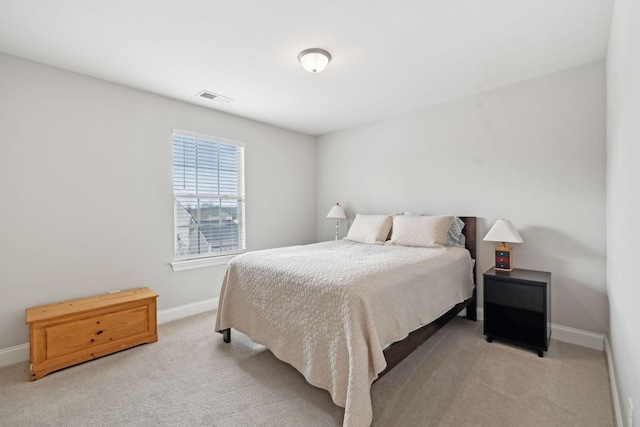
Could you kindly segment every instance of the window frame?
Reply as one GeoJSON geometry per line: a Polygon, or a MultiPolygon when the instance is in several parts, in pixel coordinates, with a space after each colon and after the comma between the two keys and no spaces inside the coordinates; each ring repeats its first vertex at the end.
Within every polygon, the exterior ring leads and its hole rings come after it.
{"type": "MultiPolygon", "coordinates": [[[[245,184],[245,160],[244,153],[246,144],[240,141],[178,129],[172,129],[171,134],[172,160],[171,165],[173,204],[173,262],[170,263],[174,271],[178,271],[195,268],[226,264],[231,258],[246,251],[246,230],[245,213],[246,207],[245,184]],[[238,150],[237,180],[238,190],[236,197],[227,198],[227,200],[237,200],[238,208],[237,216],[238,226],[238,249],[185,256],[178,256],[178,228],[177,203],[179,198],[192,197],[202,200],[212,197],[212,194],[200,193],[196,190],[195,194],[180,195],[175,191],[174,159],[175,136],[185,137],[216,144],[231,146],[235,146],[238,150]]],[[[219,194],[216,199],[225,200],[224,196],[219,194]]]]}

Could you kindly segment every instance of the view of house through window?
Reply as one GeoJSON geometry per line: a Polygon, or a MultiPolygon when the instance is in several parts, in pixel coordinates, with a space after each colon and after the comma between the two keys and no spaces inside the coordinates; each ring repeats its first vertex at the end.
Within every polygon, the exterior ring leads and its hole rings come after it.
{"type": "Polygon", "coordinates": [[[173,170],[175,241],[175,259],[199,258],[205,256],[215,256],[242,252],[245,248],[244,223],[244,145],[238,142],[182,131],[173,130],[173,170]]]}

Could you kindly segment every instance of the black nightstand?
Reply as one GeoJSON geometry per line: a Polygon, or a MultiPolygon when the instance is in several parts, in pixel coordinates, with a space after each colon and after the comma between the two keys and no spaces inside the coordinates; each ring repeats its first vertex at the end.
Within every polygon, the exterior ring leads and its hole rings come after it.
{"type": "Polygon", "coordinates": [[[484,333],[487,337],[487,341],[491,342],[494,338],[508,341],[537,350],[540,357],[547,351],[551,333],[550,310],[550,299],[551,273],[531,270],[515,269],[511,272],[497,271],[492,268],[483,274],[484,282],[484,333]]]}

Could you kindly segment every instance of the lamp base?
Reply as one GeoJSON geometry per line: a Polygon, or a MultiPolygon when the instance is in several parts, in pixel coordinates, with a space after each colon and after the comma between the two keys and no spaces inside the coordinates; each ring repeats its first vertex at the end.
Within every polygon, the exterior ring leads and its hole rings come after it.
{"type": "Polygon", "coordinates": [[[512,247],[502,246],[495,246],[495,271],[507,271],[509,272],[513,270],[513,266],[512,247]]]}

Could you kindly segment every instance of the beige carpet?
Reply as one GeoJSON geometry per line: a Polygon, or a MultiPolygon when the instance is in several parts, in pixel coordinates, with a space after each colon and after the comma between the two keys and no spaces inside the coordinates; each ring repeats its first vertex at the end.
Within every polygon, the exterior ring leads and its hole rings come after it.
{"type": "MultiPolygon", "coordinates": [[[[341,426],[343,410],[333,404],[327,392],[309,385],[298,372],[246,337],[234,331],[231,344],[224,344],[219,334],[213,332],[214,313],[206,313],[159,326],[159,342],[141,346],[50,374],[37,382],[28,382],[28,362],[0,368],[0,426],[13,426],[341,426]]],[[[543,359],[530,351],[498,342],[486,343],[482,334],[482,323],[458,318],[453,321],[372,387],[374,426],[614,426],[606,359],[603,353],[555,341],[543,359]]]]}

